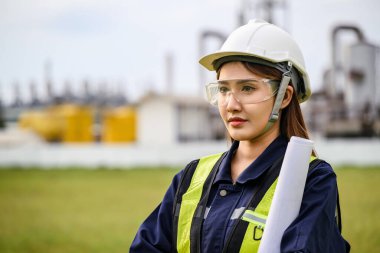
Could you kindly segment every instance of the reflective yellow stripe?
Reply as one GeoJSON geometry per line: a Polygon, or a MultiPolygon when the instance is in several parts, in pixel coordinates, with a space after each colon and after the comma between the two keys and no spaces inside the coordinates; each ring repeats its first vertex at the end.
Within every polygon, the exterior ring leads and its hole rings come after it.
{"type": "Polygon", "coordinates": [[[195,210],[200,200],[202,194],[203,186],[206,180],[217,161],[221,157],[222,153],[217,154],[201,158],[191,180],[190,186],[186,192],[182,197],[182,199],[179,216],[178,223],[177,248],[178,253],[190,253],[190,237],[191,225],[195,210]]]}
{"type": "Polygon", "coordinates": [[[261,214],[257,212],[250,210],[246,210],[243,215],[242,218],[244,220],[255,224],[261,228],[264,228],[266,222],[267,216],[261,214]]]}

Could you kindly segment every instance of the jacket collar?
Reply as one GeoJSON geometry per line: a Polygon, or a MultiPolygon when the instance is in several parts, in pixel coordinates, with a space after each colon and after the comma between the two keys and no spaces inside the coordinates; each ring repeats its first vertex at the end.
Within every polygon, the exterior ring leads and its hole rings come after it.
{"type": "MultiPolygon", "coordinates": [[[[262,175],[265,171],[269,169],[272,164],[278,159],[285,154],[288,142],[286,138],[280,135],[264,150],[262,154],[243,171],[238,178],[236,182],[238,184],[244,184],[248,182],[256,179],[262,175]]],[[[232,183],[231,174],[231,164],[232,158],[237,149],[239,145],[239,141],[234,141],[222,162],[218,173],[213,183],[214,184],[222,182],[228,183],[232,183]]]]}

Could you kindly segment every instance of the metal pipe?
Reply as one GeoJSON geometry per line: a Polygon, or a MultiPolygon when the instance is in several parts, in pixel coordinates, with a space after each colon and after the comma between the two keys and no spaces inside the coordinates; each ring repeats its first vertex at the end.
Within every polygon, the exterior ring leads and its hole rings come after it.
{"type": "Polygon", "coordinates": [[[336,96],[337,90],[337,72],[342,70],[342,68],[341,64],[337,62],[338,58],[338,35],[343,31],[350,31],[354,33],[357,37],[360,42],[364,42],[365,41],[365,37],[361,29],[356,26],[352,25],[339,25],[335,27],[334,28],[331,36],[332,42],[332,67],[331,80],[330,85],[332,85],[332,96],[336,96]]]}

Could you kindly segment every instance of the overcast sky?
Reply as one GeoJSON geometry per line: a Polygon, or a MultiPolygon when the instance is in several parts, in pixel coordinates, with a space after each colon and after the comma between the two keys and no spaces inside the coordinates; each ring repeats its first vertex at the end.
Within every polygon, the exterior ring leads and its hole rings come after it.
{"type": "MultiPolygon", "coordinates": [[[[199,87],[198,44],[198,36],[202,30],[213,30],[226,34],[232,31],[238,24],[237,14],[243,2],[236,0],[194,0],[190,1],[160,0],[151,1],[145,0],[134,1],[128,0],[0,0],[0,91],[3,101],[8,102],[12,100],[12,84],[18,82],[22,90],[22,95],[26,100],[29,95],[29,83],[33,80],[38,86],[38,92],[43,96],[44,64],[49,60],[52,64],[52,75],[55,91],[60,92],[66,79],[74,86],[74,90],[79,91],[81,80],[88,79],[94,87],[105,81],[113,87],[123,85],[124,92],[135,96],[150,88],[162,92],[165,88],[165,56],[172,53],[174,64],[174,92],[180,94],[187,93],[196,94],[199,87]]],[[[380,0],[320,0],[316,1],[288,0],[285,27],[295,38],[303,50],[313,89],[318,89],[322,81],[322,73],[330,64],[331,58],[330,43],[330,33],[335,24],[353,24],[361,28],[369,42],[380,45],[380,0]]],[[[216,45],[209,45],[208,51],[216,50],[216,45]]],[[[347,43],[353,42],[354,38],[347,37],[347,43]]]]}

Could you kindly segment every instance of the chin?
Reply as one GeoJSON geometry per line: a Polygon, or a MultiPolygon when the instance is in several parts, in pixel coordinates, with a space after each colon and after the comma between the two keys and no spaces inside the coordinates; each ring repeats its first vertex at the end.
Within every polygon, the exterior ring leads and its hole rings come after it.
{"type": "Polygon", "coordinates": [[[232,139],[233,138],[234,140],[241,141],[245,141],[254,139],[256,135],[252,134],[235,133],[229,133],[232,139]]]}

